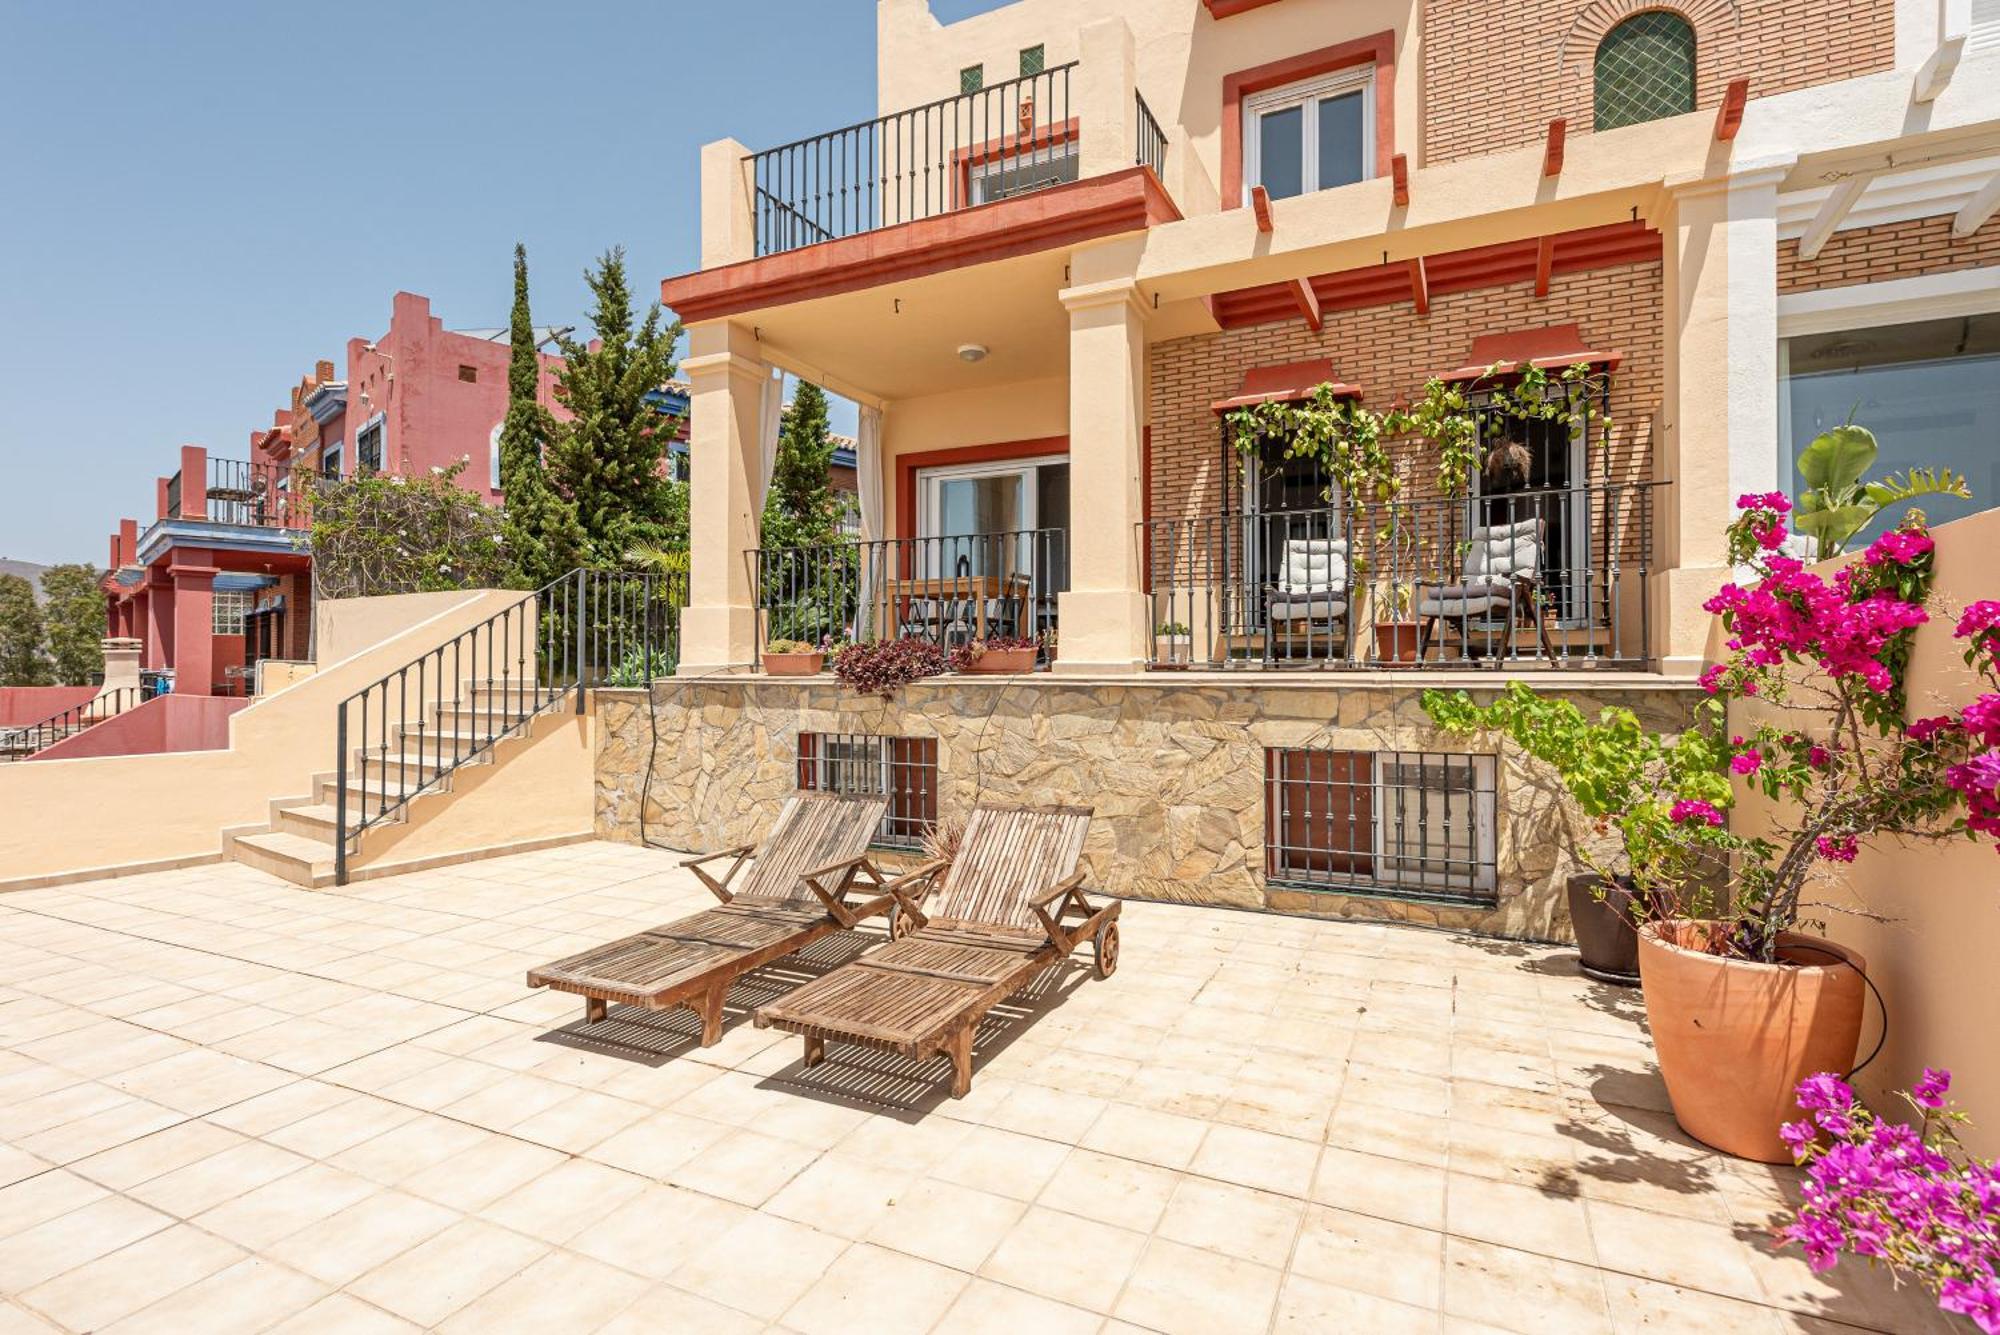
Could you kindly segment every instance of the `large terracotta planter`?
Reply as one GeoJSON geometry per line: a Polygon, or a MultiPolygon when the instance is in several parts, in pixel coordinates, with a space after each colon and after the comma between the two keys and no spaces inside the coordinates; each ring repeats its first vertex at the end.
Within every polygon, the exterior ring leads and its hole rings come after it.
{"type": "Polygon", "coordinates": [[[1780,1124],[1803,1117],[1793,1095],[1805,1076],[1826,1071],[1847,1075],[1857,1052],[1863,1013],[1862,958],[1849,949],[1818,938],[1788,933],[1780,939],[1780,954],[1795,963],[1775,965],[1725,958],[1685,947],[1725,928],[1712,922],[1653,924],[1638,931],[1639,959],[1651,1036],[1677,1121],[1695,1139],[1729,1153],[1769,1164],[1793,1162],[1778,1134],[1780,1124]]]}
{"type": "Polygon", "coordinates": [[[1035,666],[1038,651],[1033,647],[1006,649],[986,649],[970,662],[964,670],[970,673],[986,673],[995,674],[1032,672],[1035,666]]]}
{"type": "Polygon", "coordinates": [[[1417,621],[1376,621],[1373,626],[1378,664],[1412,664],[1418,662],[1420,629],[1417,621]]]}
{"type": "Polygon", "coordinates": [[[811,676],[820,673],[824,664],[824,654],[820,651],[776,652],[767,651],[762,654],[762,663],[765,674],[772,676],[811,676]]]}
{"type": "Polygon", "coordinates": [[[1580,873],[1569,876],[1566,887],[1569,912],[1578,947],[1582,972],[1593,979],[1622,986],[1635,986],[1639,984],[1638,937],[1631,910],[1632,890],[1617,882],[1607,883],[1597,873],[1580,873]]]}

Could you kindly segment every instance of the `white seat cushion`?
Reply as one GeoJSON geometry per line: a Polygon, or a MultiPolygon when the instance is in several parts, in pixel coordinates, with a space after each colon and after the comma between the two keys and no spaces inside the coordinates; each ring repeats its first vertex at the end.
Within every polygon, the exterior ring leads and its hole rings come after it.
{"type": "Polygon", "coordinates": [[[1348,582],[1348,543],[1346,539],[1324,538],[1287,539],[1278,586],[1280,593],[1288,595],[1343,595],[1348,582]]]}

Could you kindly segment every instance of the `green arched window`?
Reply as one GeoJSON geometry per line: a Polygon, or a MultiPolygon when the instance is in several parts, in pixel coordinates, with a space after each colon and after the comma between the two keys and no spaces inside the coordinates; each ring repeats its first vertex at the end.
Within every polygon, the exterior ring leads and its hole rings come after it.
{"type": "Polygon", "coordinates": [[[1690,112],[1695,108],[1695,35],[1687,19],[1667,10],[1646,10],[1613,27],[1600,44],[1595,59],[1595,129],[1600,131],[1690,112]]]}

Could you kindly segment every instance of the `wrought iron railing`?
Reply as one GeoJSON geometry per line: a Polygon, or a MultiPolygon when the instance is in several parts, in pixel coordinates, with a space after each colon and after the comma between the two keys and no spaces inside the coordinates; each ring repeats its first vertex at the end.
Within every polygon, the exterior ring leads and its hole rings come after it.
{"type": "Polygon", "coordinates": [[[302,530],[310,528],[310,488],[301,469],[266,461],[207,458],[205,466],[202,513],[198,516],[183,515],[184,479],[178,470],[167,482],[168,518],[198,517],[208,521],[250,527],[302,530]]]}
{"type": "Polygon", "coordinates": [[[1135,165],[1150,167],[1157,179],[1164,180],[1167,139],[1158,122],[1151,112],[1143,96],[1135,90],[1137,120],[1135,165]]]}
{"type": "Polygon", "coordinates": [[[1067,534],[1065,529],[1047,528],[1012,532],[759,549],[752,554],[752,571],[759,597],[759,650],[775,639],[808,642],[869,642],[899,638],[923,639],[947,647],[1000,637],[1031,639],[1046,645],[1056,627],[1057,598],[1068,586],[1067,534]]]}
{"type": "Polygon", "coordinates": [[[1371,668],[1418,665],[1635,666],[1650,661],[1648,579],[1652,569],[1654,483],[1543,489],[1461,499],[1427,499],[1146,521],[1138,535],[1155,624],[1153,666],[1163,668],[1371,668]]]}
{"type": "Polygon", "coordinates": [[[452,772],[523,730],[534,718],[573,700],[577,714],[584,713],[590,687],[641,685],[673,671],[678,661],[680,612],[686,601],[686,575],[581,569],[552,582],[387,674],[340,702],[336,727],[336,883],[346,883],[349,857],[366,829],[398,816],[415,796],[438,787],[452,772]]]}
{"type": "Polygon", "coordinates": [[[92,699],[70,707],[36,723],[17,727],[0,727],[0,763],[23,760],[53,745],[138,705],[146,698],[139,687],[123,687],[101,692],[92,699]]]}
{"type": "Polygon", "coordinates": [[[1075,61],[977,90],[754,153],[748,157],[756,254],[769,255],[981,204],[1076,179],[1078,142],[1070,95],[1075,61]]]}

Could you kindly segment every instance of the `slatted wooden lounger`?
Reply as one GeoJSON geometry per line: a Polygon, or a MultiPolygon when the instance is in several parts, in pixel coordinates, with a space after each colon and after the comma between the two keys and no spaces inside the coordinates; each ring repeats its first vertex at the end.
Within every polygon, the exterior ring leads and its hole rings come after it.
{"type": "Polygon", "coordinates": [[[970,1090],[973,1031],[988,1011],[1067,956],[1086,938],[1093,940],[1095,976],[1108,978],[1117,964],[1119,902],[1093,908],[1080,890],[1085,874],[1076,870],[1092,811],[1084,807],[1010,807],[982,804],[971,814],[960,849],[926,910],[899,888],[890,888],[900,907],[891,943],[755,1011],[756,1027],[776,1027],[804,1035],[806,1067],[821,1062],[828,1040],[873,1046],[920,1061],[948,1051],[953,1067],[952,1095],[960,1098],[970,1090]]]}
{"type": "Polygon", "coordinates": [[[585,1023],[601,1021],[612,1001],[657,1011],[684,1005],[701,1016],[703,1046],[713,1045],[721,1036],[723,1004],[730,983],[743,974],[899,904],[917,902],[943,863],[927,863],[890,883],[864,855],[888,805],[885,798],[813,792],[789,798],[764,843],[724,850],[685,861],[722,905],[530,970],[526,983],[586,997],[585,1023]],[[719,881],[704,865],[725,858],[733,859],[719,881]],[[847,900],[860,880],[874,897],[853,904],[847,900]],[[741,889],[732,892],[728,885],[747,864],[752,868],[741,889]]]}

